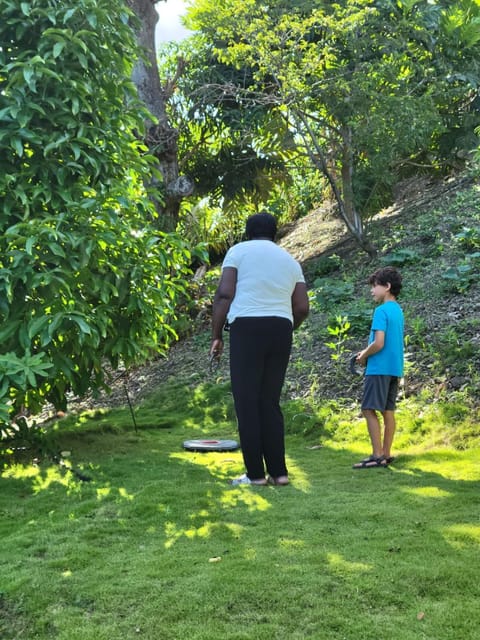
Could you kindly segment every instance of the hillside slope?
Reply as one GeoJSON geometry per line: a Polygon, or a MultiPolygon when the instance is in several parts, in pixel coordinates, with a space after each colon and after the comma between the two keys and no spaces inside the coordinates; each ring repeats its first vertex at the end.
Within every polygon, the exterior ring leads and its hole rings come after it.
{"type": "MultiPolygon", "coordinates": [[[[330,209],[319,209],[281,231],[280,243],[302,262],[312,297],[312,310],[309,318],[295,335],[293,352],[285,386],[285,398],[306,397],[357,401],[362,381],[349,375],[347,365],[349,356],[364,345],[373,308],[366,280],[369,273],[385,263],[398,266],[404,276],[404,288],[400,299],[406,315],[407,370],[404,388],[405,396],[427,391],[433,395],[463,392],[469,403],[478,406],[480,395],[480,214],[479,187],[472,178],[461,176],[438,182],[418,178],[403,185],[393,206],[381,212],[369,222],[369,232],[379,251],[378,259],[371,261],[345,233],[342,223],[334,217],[330,209]]],[[[192,322],[191,333],[172,348],[167,358],[160,358],[134,371],[115,373],[111,396],[72,401],[70,409],[125,404],[127,390],[131,401],[135,403],[170,378],[198,381],[203,379],[228,380],[228,357],[224,357],[219,369],[212,375],[208,367],[209,328],[208,324],[212,292],[205,284],[202,310],[192,322]]]]}

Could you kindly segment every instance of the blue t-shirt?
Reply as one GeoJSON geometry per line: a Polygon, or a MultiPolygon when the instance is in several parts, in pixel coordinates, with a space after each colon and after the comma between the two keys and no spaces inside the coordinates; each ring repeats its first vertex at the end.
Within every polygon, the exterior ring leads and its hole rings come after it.
{"type": "Polygon", "coordinates": [[[378,330],[385,332],[385,340],[384,347],[377,353],[368,357],[365,375],[387,375],[401,377],[403,376],[404,361],[404,319],[403,312],[399,304],[395,301],[388,301],[377,307],[373,316],[369,341],[369,344],[373,342],[375,331],[378,330]]]}

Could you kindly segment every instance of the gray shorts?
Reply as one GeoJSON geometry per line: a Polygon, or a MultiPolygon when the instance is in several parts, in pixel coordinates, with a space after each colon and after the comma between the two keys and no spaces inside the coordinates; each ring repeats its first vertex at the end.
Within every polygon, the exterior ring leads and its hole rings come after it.
{"type": "Polygon", "coordinates": [[[366,375],[364,382],[364,387],[361,408],[380,411],[394,411],[396,406],[396,400],[399,383],[399,378],[395,376],[383,375],[366,375]]]}

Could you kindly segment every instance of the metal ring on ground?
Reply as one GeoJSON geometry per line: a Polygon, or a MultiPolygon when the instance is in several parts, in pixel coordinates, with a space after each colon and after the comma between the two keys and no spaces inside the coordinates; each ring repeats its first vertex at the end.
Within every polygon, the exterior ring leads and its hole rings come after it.
{"type": "Polygon", "coordinates": [[[196,440],[187,440],[183,442],[184,449],[191,451],[207,452],[208,451],[233,451],[239,448],[238,442],[234,440],[206,439],[200,439],[196,440]]]}

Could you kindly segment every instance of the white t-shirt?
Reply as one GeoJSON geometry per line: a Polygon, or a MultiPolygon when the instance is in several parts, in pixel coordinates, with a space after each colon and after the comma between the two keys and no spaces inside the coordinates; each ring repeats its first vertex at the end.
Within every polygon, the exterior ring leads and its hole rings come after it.
{"type": "Polygon", "coordinates": [[[291,296],[297,283],[305,282],[300,264],[285,250],[269,240],[258,239],[241,242],[228,250],[221,268],[230,267],[237,269],[237,278],[236,291],[227,316],[229,323],[233,323],[237,317],[251,317],[274,316],[287,318],[293,323],[291,296]]]}

